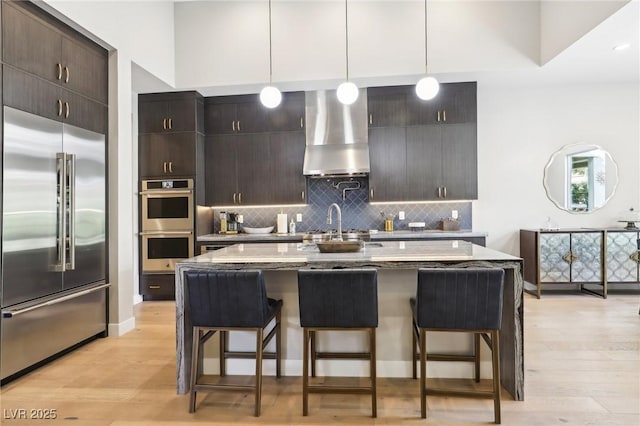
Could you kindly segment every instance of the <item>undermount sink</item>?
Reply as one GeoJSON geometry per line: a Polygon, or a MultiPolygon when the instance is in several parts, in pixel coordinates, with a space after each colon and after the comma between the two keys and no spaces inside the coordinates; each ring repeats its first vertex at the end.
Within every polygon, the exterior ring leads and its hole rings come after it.
{"type": "Polygon", "coordinates": [[[346,240],[342,241],[338,240],[330,240],[326,241],[316,242],[316,245],[321,253],[334,253],[355,252],[360,251],[364,245],[364,241],[360,240],[346,240]]]}

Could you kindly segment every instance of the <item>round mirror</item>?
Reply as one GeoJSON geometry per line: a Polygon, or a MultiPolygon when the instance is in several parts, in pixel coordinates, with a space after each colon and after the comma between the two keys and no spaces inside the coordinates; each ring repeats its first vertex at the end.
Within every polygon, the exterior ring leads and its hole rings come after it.
{"type": "Polygon", "coordinates": [[[563,147],[552,155],[545,168],[543,181],[545,190],[548,197],[558,208],[573,213],[588,213],[603,207],[613,195],[618,183],[618,174],[616,164],[609,153],[597,145],[583,144],[575,144],[563,147]]]}

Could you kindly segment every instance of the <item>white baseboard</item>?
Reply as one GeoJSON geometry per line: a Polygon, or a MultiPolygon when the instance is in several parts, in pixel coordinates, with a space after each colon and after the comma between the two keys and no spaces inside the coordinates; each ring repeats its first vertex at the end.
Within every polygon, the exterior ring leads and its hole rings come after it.
{"type": "Polygon", "coordinates": [[[110,323],[108,326],[108,330],[109,336],[121,336],[131,331],[135,328],[135,317],[132,317],[122,322],[118,323],[110,323]]]}

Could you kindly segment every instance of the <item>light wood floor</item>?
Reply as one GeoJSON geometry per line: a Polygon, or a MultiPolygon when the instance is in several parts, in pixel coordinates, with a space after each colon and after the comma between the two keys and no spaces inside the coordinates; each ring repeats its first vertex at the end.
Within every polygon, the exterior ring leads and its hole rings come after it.
{"type": "MultiPolygon", "coordinates": [[[[1,389],[2,424],[43,424],[62,423],[86,426],[159,425],[175,426],[195,423],[225,425],[234,424],[292,425],[297,424],[312,425],[338,424],[432,425],[485,424],[493,422],[492,401],[429,396],[427,420],[419,419],[418,383],[410,379],[379,379],[378,419],[371,419],[368,396],[316,395],[310,396],[310,417],[301,416],[301,379],[297,377],[265,378],[261,418],[253,418],[253,396],[242,391],[200,395],[196,413],[188,414],[188,396],[175,393],[175,352],[174,307],[173,302],[144,302],[136,307],[137,328],[124,336],[97,340],[64,357],[5,386],[1,389]],[[11,415],[18,409],[32,409],[56,409],[57,420],[11,420],[11,415]]],[[[516,402],[503,392],[502,417],[504,425],[640,425],[640,298],[636,295],[612,295],[606,300],[587,295],[545,294],[541,300],[525,295],[525,402],[516,402]]]]}

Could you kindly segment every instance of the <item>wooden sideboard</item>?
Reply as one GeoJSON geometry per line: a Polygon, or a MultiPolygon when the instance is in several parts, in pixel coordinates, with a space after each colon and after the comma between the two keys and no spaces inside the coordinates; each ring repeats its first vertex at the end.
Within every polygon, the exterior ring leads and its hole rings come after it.
{"type": "Polygon", "coordinates": [[[581,228],[576,229],[542,230],[520,230],[520,255],[524,261],[524,275],[526,283],[533,284],[536,290],[524,289],[540,298],[543,285],[574,284],[581,291],[596,294],[606,299],[610,284],[640,284],[640,229],[597,229],[581,228]]]}

